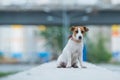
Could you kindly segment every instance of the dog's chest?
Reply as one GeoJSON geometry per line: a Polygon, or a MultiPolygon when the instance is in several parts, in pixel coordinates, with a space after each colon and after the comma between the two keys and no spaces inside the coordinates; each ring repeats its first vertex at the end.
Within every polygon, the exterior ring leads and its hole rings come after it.
{"type": "Polygon", "coordinates": [[[80,55],[80,51],[76,50],[77,51],[74,51],[71,53],[72,57],[76,57],[80,55]]]}
{"type": "Polygon", "coordinates": [[[69,43],[69,50],[70,50],[74,53],[79,53],[81,51],[83,46],[82,43],[77,44],[79,43],[71,43],[73,42],[69,43]]]}
{"type": "Polygon", "coordinates": [[[75,48],[71,50],[71,53],[72,57],[76,57],[80,55],[81,51],[80,47],[79,49],[77,48],[78,49],[75,48]]]}

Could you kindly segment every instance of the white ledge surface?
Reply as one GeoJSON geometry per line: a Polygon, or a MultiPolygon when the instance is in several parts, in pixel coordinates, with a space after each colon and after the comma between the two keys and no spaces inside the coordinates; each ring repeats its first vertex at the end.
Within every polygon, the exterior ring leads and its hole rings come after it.
{"type": "Polygon", "coordinates": [[[21,72],[14,75],[9,76],[3,80],[120,80],[120,74],[109,70],[95,65],[90,63],[83,63],[88,67],[84,69],[82,68],[56,68],[56,62],[54,61],[55,62],[51,62],[43,64],[39,66],[26,71],[21,72]]]}

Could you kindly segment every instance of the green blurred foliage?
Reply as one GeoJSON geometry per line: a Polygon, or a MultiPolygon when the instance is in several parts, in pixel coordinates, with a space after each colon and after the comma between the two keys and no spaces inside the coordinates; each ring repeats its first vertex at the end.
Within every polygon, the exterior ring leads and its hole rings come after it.
{"type": "Polygon", "coordinates": [[[63,46],[63,35],[64,37],[63,32],[63,27],[60,27],[52,26],[50,27],[46,27],[48,28],[44,31],[40,32],[41,35],[46,38],[47,42],[45,46],[51,48],[53,56],[54,58],[55,56],[55,60],[58,56],[60,51],[61,53],[63,46]]]}
{"type": "Polygon", "coordinates": [[[87,41],[87,53],[88,51],[87,57],[88,61],[94,63],[105,63],[109,62],[112,56],[110,52],[106,49],[105,44],[105,43],[107,39],[106,39],[100,34],[99,34],[96,39],[97,41],[97,43],[95,43],[90,40],[87,41]]]}
{"type": "Polygon", "coordinates": [[[11,75],[16,73],[18,72],[0,72],[0,77],[7,77],[5,76],[11,75]]]}

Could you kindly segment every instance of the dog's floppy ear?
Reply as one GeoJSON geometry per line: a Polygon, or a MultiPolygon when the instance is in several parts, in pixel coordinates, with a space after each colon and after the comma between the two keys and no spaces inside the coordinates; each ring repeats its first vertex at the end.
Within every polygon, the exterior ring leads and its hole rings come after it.
{"type": "Polygon", "coordinates": [[[89,31],[89,29],[88,28],[84,26],[85,27],[83,27],[85,32],[89,31]]]}
{"type": "Polygon", "coordinates": [[[72,26],[70,30],[73,31],[74,31],[75,27],[76,26],[72,26]]]}

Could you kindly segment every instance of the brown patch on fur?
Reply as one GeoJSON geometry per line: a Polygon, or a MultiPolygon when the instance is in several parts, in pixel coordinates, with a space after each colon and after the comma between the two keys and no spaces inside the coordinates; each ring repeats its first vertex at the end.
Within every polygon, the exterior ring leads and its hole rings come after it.
{"type": "Polygon", "coordinates": [[[71,28],[71,32],[72,31],[74,36],[76,36],[77,33],[75,32],[78,31],[78,27],[76,26],[72,26],[71,28]]]}
{"type": "Polygon", "coordinates": [[[78,31],[78,27],[75,27],[74,31],[73,32],[73,33],[75,37],[77,33],[75,32],[78,31]]]}
{"type": "Polygon", "coordinates": [[[82,34],[86,33],[85,32],[85,31],[84,27],[80,26],[82,27],[79,27],[81,31],[82,34]]]}
{"type": "Polygon", "coordinates": [[[90,30],[88,28],[84,26],[85,33],[86,32],[90,30]]]}
{"type": "Polygon", "coordinates": [[[70,30],[73,31],[74,31],[75,27],[76,26],[72,26],[70,30]]]}

